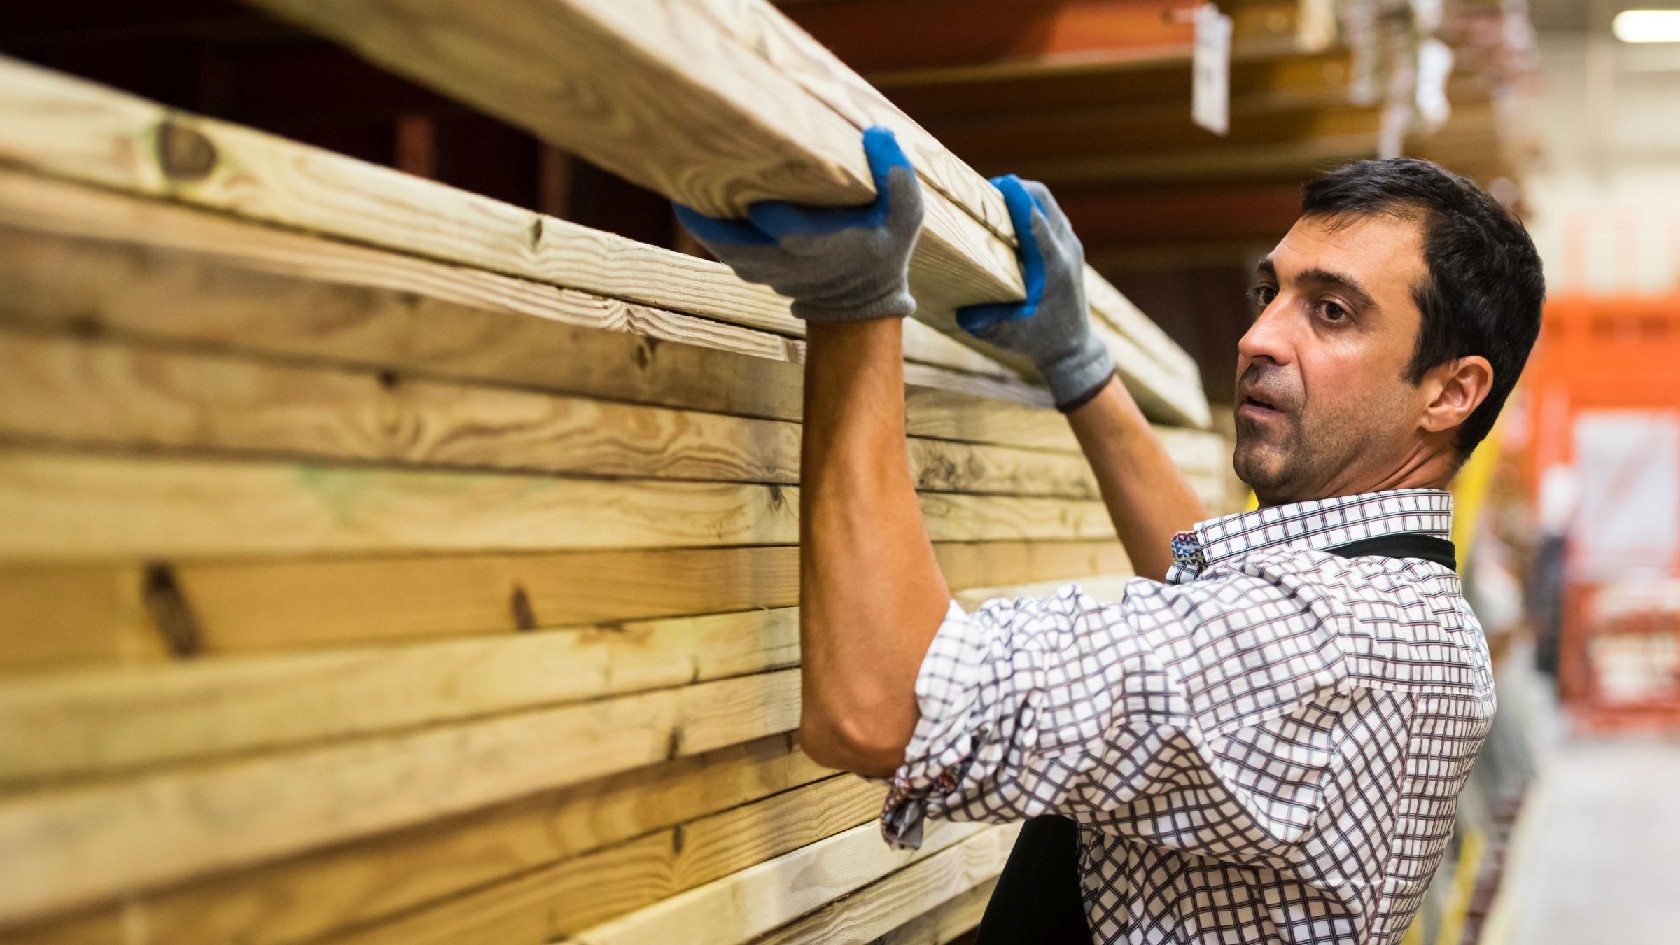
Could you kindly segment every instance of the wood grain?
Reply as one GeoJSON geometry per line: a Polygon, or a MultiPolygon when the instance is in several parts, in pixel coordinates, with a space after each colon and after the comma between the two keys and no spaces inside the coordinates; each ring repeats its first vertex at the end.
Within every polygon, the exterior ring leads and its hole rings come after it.
{"type": "MultiPolygon", "coordinates": [[[[619,399],[646,404],[788,420],[800,417],[800,378],[798,344],[768,335],[601,298],[314,238],[0,171],[0,273],[10,292],[0,303],[0,319],[37,329],[94,332],[153,344],[169,343],[378,370],[387,384],[414,375],[619,399]]],[[[914,363],[907,365],[908,426],[913,435],[1077,452],[1077,443],[1042,393],[1021,384],[914,363]]],[[[1157,429],[1173,442],[1218,441],[1213,434],[1157,429]]]]}
{"type": "MultiPolygon", "coordinates": [[[[620,301],[706,316],[726,323],[798,337],[804,325],[787,313],[787,302],[763,287],[742,283],[722,265],[645,245],[244,128],[171,112],[147,101],[0,57],[0,74],[8,93],[0,99],[0,114],[10,124],[0,135],[0,153],[49,173],[173,199],[259,221],[295,227],[554,287],[577,288],[620,301]],[[172,163],[166,142],[201,154],[207,165],[184,177],[172,163]]],[[[907,331],[908,350],[935,363],[1012,376],[990,358],[920,325],[907,331]]],[[[514,296],[542,293],[518,286],[514,296]]],[[[169,231],[152,231],[167,240],[169,231]]]]}
{"type": "Polygon", "coordinates": [[[107,567],[85,566],[62,567],[17,565],[0,567],[0,673],[42,672],[89,664],[145,663],[167,657],[165,638],[154,631],[145,606],[145,568],[138,566],[107,567]]]}
{"type": "MultiPolygon", "coordinates": [[[[420,380],[406,381],[371,371],[327,370],[65,337],[37,337],[0,330],[0,438],[60,445],[199,452],[656,479],[797,484],[801,437],[797,424],[420,380]]],[[[1096,484],[1083,458],[1007,448],[916,439],[908,447],[917,488],[932,491],[1098,498],[1096,484]]]]}
{"type": "MultiPolygon", "coordinates": [[[[0,567],[0,668],[8,672],[154,662],[170,658],[156,616],[144,606],[147,586],[159,582],[179,599],[196,632],[190,655],[206,657],[522,632],[529,630],[791,606],[797,599],[797,550],[789,545],[732,548],[236,561],[184,562],[144,569],[128,565],[0,567]]],[[[1126,572],[1130,565],[1116,541],[941,543],[934,548],[951,587],[998,586],[1126,572]]]]}
{"type": "MultiPolygon", "coordinates": [[[[797,540],[799,489],[787,486],[638,480],[609,481],[498,473],[450,473],[234,462],[143,460],[0,450],[0,518],[11,525],[0,537],[0,561],[131,559],[362,553],[538,550],[788,544],[797,540]]],[[[919,498],[930,536],[936,541],[1087,540],[1112,536],[1112,527],[1100,501],[926,493],[919,498]]]]}
{"type": "MultiPolygon", "coordinates": [[[[0,758],[0,786],[18,787],[340,739],[785,669],[799,664],[798,616],[793,607],[647,621],[626,621],[588,628],[386,647],[195,661],[183,664],[18,679],[0,689],[0,743],[10,746],[0,758]]],[[[995,597],[1049,594],[1068,581],[957,591],[958,600],[971,607],[995,597]]],[[[1124,590],[1124,575],[1081,580],[1088,593],[1117,600],[1124,590]]]]}
{"type": "Polygon", "coordinates": [[[986,881],[875,940],[880,945],[947,945],[977,928],[981,922],[997,884],[997,879],[986,881]]]}
{"type": "Polygon", "coordinates": [[[798,722],[798,672],[788,670],[503,717],[223,764],[175,769],[136,779],[0,800],[0,927],[125,892],[255,863],[467,811],[534,793],[792,730],[798,722]]]}
{"type": "MultiPolygon", "coordinates": [[[[910,275],[929,324],[973,345],[947,314],[958,305],[1020,297],[1022,290],[1003,200],[987,183],[768,4],[751,0],[503,0],[468,17],[425,0],[360,4],[311,0],[253,0],[256,4],[330,36],[382,65],[484,109],[672,198],[716,215],[739,216],[753,200],[771,197],[832,205],[861,204],[874,196],[857,138],[863,128],[884,123],[901,133],[923,180],[927,219],[910,275]]],[[[1128,306],[1104,306],[1098,329],[1118,344],[1122,376],[1152,409],[1199,427],[1208,423],[1195,367],[1182,352],[1162,363],[1132,355],[1166,340],[1159,329],[1128,306]],[[1145,347],[1131,341],[1119,324],[1145,337],[1145,347]]],[[[1000,359],[1027,367],[1018,357],[1004,353],[1000,359]]]]}
{"type": "MultiPolygon", "coordinates": [[[[774,7],[760,0],[684,0],[705,12],[713,28],[727,34],[859,130],[880,124],[892,128],[928,186],[977,219],[1003,242],[1014,246],[1013,228],[1000,193],[912,119],[774,7]]],[[[1093,315],[1120,363],[1122,376],[1140,402],[1150,402],[1152,416],[1184,412],[1184,421],[1201,428],[1208,425],[1204,397],[1199,405],[1184,395],[1200,389],[1199,372],[1193,360],[1152,321],[1089,266],[1082,276],[1093,315]]]]}
{"type": "Polygon", "coordinates": [[[792,747],[791,736],[778,735],[469,813],[270,864],[204,879],[182,886],[125,897],[123,902],[6,933],[6,940],[21,945],[131,945],[122,933],[124,922],[143,924],[154,941],[184,944],[240,942],[246,945],[289,945],[387,918],[409,909],[567,860],[575,864],[564,875],[588,880],[590,860],[584,854],[644,836],[640,849],[669,857],[674,848],[672,827],[805,785],[832,775],[792,747]]]}
{"type": "MultiPolygon", "coordinates": [[[[180,201],[409,253],[677,311],[711,315],[739,325],[788,331],[785,303],[764,289],[744,286],[722,267],[611,237],[413,177],[226,124],[167,112],[152,103],[11,60],[0,59],[0,79],[8,94],[0,97],[0,156],[59,175],[180,201]],[[185,170],[167,157],[183,149],[203,161],[185,170]]],[[[1177,379],[1156,385],[1144,401],[1180,400],[1180,414],[1159,419],[1205,426],[1205,405],[1177,379]]],[[[1121,356],[1124,372],[1147,371],[1142,363],[1121,356]]],[[[1007,257],[999,263],[1015,278],[1006,246],[996,245],[1007,257]]],[[[929,312],[942,310],[930,295],[929,312]]]]}
{"type": "MultiPolygon", "coordinates": [[[[743,415],[798,419],[800,372],[801,343],[783,336],[567,289],[266,227],[137,198],[0,170],[0,269],[11,291],[0,303],[0,318],[30,326],[188,343],[289,358],[317,359],[505,385],[512,384],[743,415]],[[750,359],[730,358],[706,349],[756,356],[750,359]]],[[[975,355],[951,359],[949,342],[932,349],[926,331],[906,331],[906,358],[918,366],[918,383],[1048,407],[1044,392],[1027,384],[974,374],[975,355]]]]}
{"type": "Polygon", "coordinates": [[[987,831],[904,868],[860,890],[849,897],[823,907],[763,937],[752,940],[752,945],[864,945],[879,941],[917,942],[938,945],[976,925],[1018,833],[1018,826],[987,831]]]}
{"type": "MultiPolygon", "coordinates": [[[[855,125],[819,103],[764,60],[745,51],[698,9],[672,0],[567,0],[507,0],[466,13],[423,0],[380,4],[320,3],[309,0],[257,0],[256,5],[344,43],[371,61],[445,92],[644,186],[712,215],[741,216],[753,201],[772,198],[835,206],[866,203],[875,196],[855,125]]],[[[1020,276],[1010,248],[936,190],[925,194],[928,212],[911,275],[917,296],[934,309],[1021,296],[1020,276]]]]}
{"type": "Polygon", "coordinates": [[[583,931],[565,941],[579,945],[624,945],[654,941],[682,941],[696,945],[735,945],[770,931],[916,861],[924,859],[982,831],[1009,830],[977,824],[929,823],[921,848],[915,851],[891,850],[881,839],[878,824],[868,824],[743,870],[727,878],[672,897],[647,908],[583,931]]]}

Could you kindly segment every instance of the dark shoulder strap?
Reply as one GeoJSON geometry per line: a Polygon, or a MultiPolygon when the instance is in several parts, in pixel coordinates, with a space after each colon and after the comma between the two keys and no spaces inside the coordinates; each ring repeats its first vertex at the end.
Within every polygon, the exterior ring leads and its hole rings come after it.
{"type": "Polygon", "coordinates": [[[1423,559],[1457,571],[1456,546],[1449,540],[1430,535],[1413,532],[1404,532],[1359,540],[1327,549],[1330,553],[1346,558],[1369,556],[1423,559]]]}
{"type": "Polygon", "coordinates": [[[1028,820],[1022,827],[988,903],[976,934],[975,945],[1091,945],[1093,939],[1088,929],[1079,874],[1078,828],[1073,820],[1060,816],[1046,815],[1028,820]]]}
{"type": "MultiPolygon", "coordinates": [[[[1091,945],[1083,903],[1079,872],[1078,827],[1071,819],[1049,815],[1033,818],[1024,824],[992,895],[977,932],[976,945],[1091,945]]],[[[1347,558],[1366,556],[1423,559],[1457,571],[1455,546],[1451,541],[1426,534],[1407,532],[1360,540],[1327,549],[1330,553],[1347,558]]]]}

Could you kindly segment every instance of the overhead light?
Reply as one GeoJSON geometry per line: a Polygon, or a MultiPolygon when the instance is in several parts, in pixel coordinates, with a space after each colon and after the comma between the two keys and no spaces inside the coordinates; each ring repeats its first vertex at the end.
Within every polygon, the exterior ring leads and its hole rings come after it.
{"type": "Polygon", "coordinates": [[[1680,10],[1628,10],[1618,13],[1613,19],[1612,30],[1617,39],[1629,43],[1647,43],[1680,42],[1680,10]]]}

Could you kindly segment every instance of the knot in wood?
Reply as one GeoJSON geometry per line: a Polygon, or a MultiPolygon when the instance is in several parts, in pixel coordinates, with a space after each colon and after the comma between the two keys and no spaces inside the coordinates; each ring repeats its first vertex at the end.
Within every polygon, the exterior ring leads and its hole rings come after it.
{"type": "Polygon", "coordinates": [[[203,133],[174,119],[166,119],[157,128],[157,157],[161,168],[166,177],[179,181],[197,181],[208,177],[215,169],[218,159],[217,149],[212,141],[203,133]]]}

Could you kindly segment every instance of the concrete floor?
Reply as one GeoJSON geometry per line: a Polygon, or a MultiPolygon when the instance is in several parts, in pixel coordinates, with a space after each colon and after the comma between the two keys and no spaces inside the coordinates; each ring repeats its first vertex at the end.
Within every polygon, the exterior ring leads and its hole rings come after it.
{"type": "Polygon", "coordinates": [[[1513,896],[1513,945],[1680,945],[1680,741],[1622,739],[1605,741],[1572,741],[1559,745],[1548,766],[1545,806],[1521,863],[1511,864],[1521,878],[1513,896]]]}

